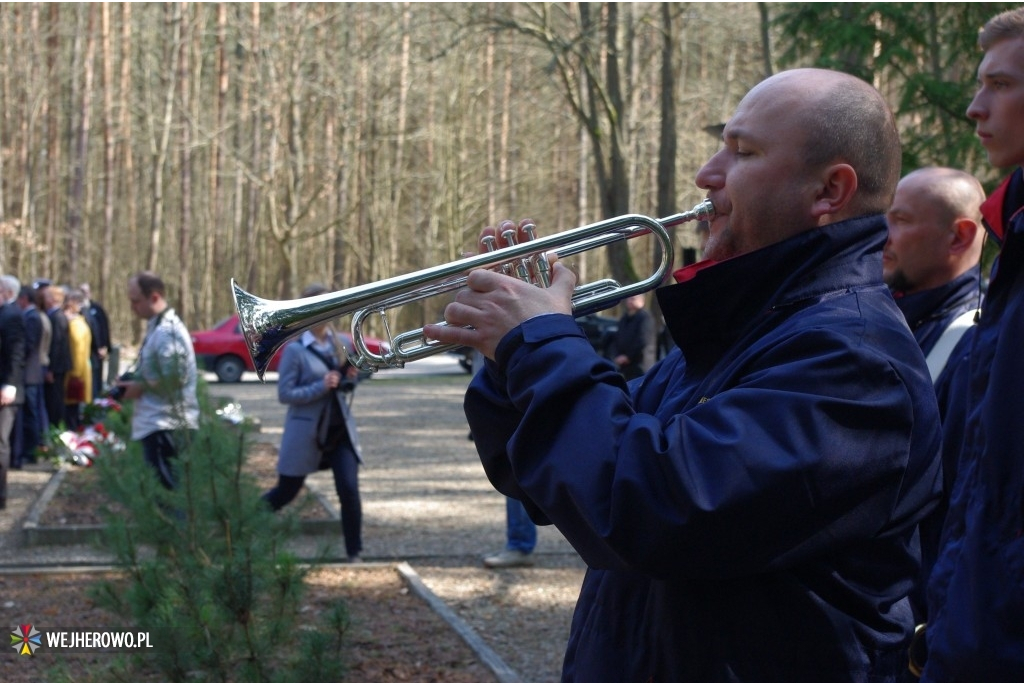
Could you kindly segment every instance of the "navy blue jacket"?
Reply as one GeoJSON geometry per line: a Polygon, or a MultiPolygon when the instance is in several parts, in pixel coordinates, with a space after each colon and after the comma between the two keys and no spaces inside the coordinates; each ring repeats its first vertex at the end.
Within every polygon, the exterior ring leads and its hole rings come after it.
{"type": "Polygon", "coordinates": [[[11,302],[0,305],[0,386],[13,386],[16,390],[14,405],[23,404],[25,399],[24,381],[26,348],[25,347],[25,325],[21,311],[17,304],[11,302]]]}
{"type": "MultiPolygon", "coordinates": [[[[894,293],[897,305],[905,317],[926,358],[950,325],[962,314],[978,309],[981,301],[980,264],[942,286],[907,295],[898,292],[894,293]]],[[[951,490],[959,452],[959,443],[962,438],[962,422],[953,418],[961,409],[955,408],[961,403],[957,394],[951,395],[950,387],[962,373],[956,367],[963,353],[959,344],[950,354],[945,367],[935,382],[943,433],[942,461],[943,465],[943,492],[948,494],[951,490]]],[[[916,623],[927,621],[925,585],[937,556],[941,533],[947,509],[947,499],[943,498],[937,508],[921,524],[922,581],[912,594],[916,623]]],[[[964,335],[970,337],[969,329],[964,335]]]]}
{"type": "Polygon", "coordinates": [[[678,348],[628,387],[611,364],[596,355],[570,316],[548,315],[527,321],[503,339],[492,362],[472,382],[464,404],[486,473],[501,493],[521,499],[537,523],[554,523],[589,566],[575,613],[562,678],[582,681],[893,680],[904,670],[913,621],[907,597],[920,566],[912,540],[918,522],[936,503],[940,487],[938,413],[923,356],[881,278],[881,251],[887,233],[883,218],[875,215],[811,230],[780,243],[709,267],[699,263],[679,274],[686,280],[658,291],[659,301],[678,348]]]}
{"type": "Polygon", "coordinates": [[[980,285],[980,266],[976,266],[948,283],[939,287],[907,295],[898,292],[894,293],[897,305],[903,313],[926,358],[951,323],[959,316],[967,311],[977,309],[980,305],[981,290],[980,285]]]}
{"type": "Polygon", "coordinates": [[[922,679],[932,681],[1019,681],[1024,679],[1024,429],[1020,399],[1024,386],[1024,245],[1024,180],[1019,167],[982,206],[987,228],[1001,246],[979,320],[969,340],[966,415],[957,478],[950,501],[940,552],[929,585],[928,661],[922,679]]]}

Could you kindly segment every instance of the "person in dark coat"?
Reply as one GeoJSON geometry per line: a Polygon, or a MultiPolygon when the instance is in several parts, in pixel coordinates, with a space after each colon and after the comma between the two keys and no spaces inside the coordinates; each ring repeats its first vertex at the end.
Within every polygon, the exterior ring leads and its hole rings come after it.
{"type": "Polygon", "coordinates": [[[657,343],[653,316],[644,308],[646,296],[641,293],[625,299],[626,312],[620,317],[612,346],[612,358],[622,374],[628,380],[642,376],[656,361],[657,343]]]}
{"type": "Polygon", "coordinates": [[[944,367],[950,351],[973,319],[981,303],[980,262],[985,233],[980,210],[986,196],[981,183],[968,172],[944,167],[925,167],[909,173],[900,180],[893,203],[886,215],[889,236],[883,252],[883,276],[928,360],[932,378],[936,380],[944,367]],[[958,318],[963,324],[951,330],[958,318]]]}
{"type": "Polygon", "coordinates": [[[46,371],[44,383],[44,392],[48,416],[51,426],[60,426],[64,421],[65,411],[65,377],[72,367],[70,343],[69,323],[63,311],[64,289],[57,285],[46,285],[42,287],[43,297],[46,304],[46,314],[51,324],[51,339],[49,351],[49,364],[46,371]]]}
{"type": "MultiPolygon", "coordinates": [[[[341,524],[348,562],[360,562],[362,549],[362,512],[358,481],[358,468],[362,460],[357,430],[347,397],[358,378],[358,369],[347,361],[348,350],[338,335],[325,323],[311,328],[284,348],[278,370],[278,398],[288,407],[279,452],[277,485],[262,496],[275,512],[291,502],[303,487],[306,476],[322,468],[331,468],[341,507],[341,524]],[[338,414],[333,426],[320,423],[322,412],[333,402],[338,414]]],[[[328,292],[324,285],[313,284],[302,290],[302,299],[328,292]]]]}
{"type": "Polygon", "coordinates": [[[44,366],[42,356],[43,332],[43,316],[35,305],[36,294],[34,289],[26,285],[21,288],[17,298],[17,304],[21,310],[25,328],[25,373],[24,377],[25,397],[24,402],[21,406],[20,421],[22,442],[20,454],[13,455],[12,460],[16,466],[36,462],[35,451],[45,443],[45,429],[48,424],[43,388],[44,376],[44,366]]]}
{"type": "MultiPolygon", "coordinates": [[[[938,390],[948,382],[939,380],[958,341],[974,323],[982,298],[980,261],[985,233],[980,212],[986,195],[981,184],[974,176],[961,170],[943,167],[924,167],[908,173],[899,181],[893,203],[887,213],[888,238],[883,253],[883,275],[923,352],[939,398],[940,417],[944,419],[957,400],[938,390]]],[[[937,553],[940,534],[946,511],[946,498],[955,476],[958,456],[958,429],[953,421],[943,421],[943,501],[921,526],[922,564],[922,582],[912,595],[916,619],[919,624],[926,620],[925,586],[937,553]]]]}
{"type": "Polygon", "coordinates": [[[591,350],[572,315],[573,273],[556,261],[550,288],[540,288],[492,270],[475,270],[445,312],[447,326],[427,325],[427,338],[481,349],[489,360],[467,390],[465,409],[485,471],[499,492],[521,500],[537,524],[555,524],[588,566],[571,626],[562,675],[565,681],[685,682],[696,681],[892,681],[904,673],[915,623],[908,596],[919,576],[918,524],[936,505],[941,492],[940,429],[935,396],[922,353],[881,277],[881,252],[887,235],[884,217],[899,178],[901,154],[895,121],[883,97],[868,84],[850,75],[816,68],[776,73],[745,95],[722,133],[723,145],[695,177],[716,209],[702,261],[674,273],[676,282],[656,292],[677,347],[642,377],[629,382],[591,350]]]}
{"type": "Polygon", "coordinates": [[[101,304],[92,299],[91,289],[88,283],[84,283],[79,286],[85,297],[81,312],[89,326],[92,336],[91,340],[90,357],[92,377],[92,399],[97,399],[103,394],[104,384],[104,362],[108,357],[111,344],[109,321],[106,311],[101,304]]]}
{"type": "Polygon", "coordinates": [[[963,415],[953,419],[963,423],[957,473],[942,534],[941,548],[928,585],[927,659],[920,679],[931,682],[1017,682],[1024,678],[1024,432],[1021,392],[1024,387],[1024,358],[1020,353],[1024,335],[1024,83],[1024,8],[1016,8],[992,17],[979,34],[979,45],[984,53],[977,71],[977,90],[966,112],[992,165],[1013,171],[982,205],[982,216],[990,237],[1000,245],[979,321],[961,343],[966,379],[961,384],[963,415]]]}
{"type": "Polygon", "coordinates": [[[11,464],[13,427],[20,407],[24,400],[25,334],[23,318],[15,300],[20,285],[13,276],[2,276],[0,280],[0,509],[6,509],[8,472],[11,464]]]}

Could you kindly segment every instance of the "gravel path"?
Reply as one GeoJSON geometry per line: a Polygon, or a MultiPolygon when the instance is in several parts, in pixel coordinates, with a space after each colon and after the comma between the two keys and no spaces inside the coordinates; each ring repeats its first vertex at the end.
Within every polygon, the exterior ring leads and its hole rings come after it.
{"type": "MultiPolygon", "coordinates": [[[[505,500],[488,483],[468,435],[461,402],[469,379],[452,356],[443,355],[411,364],[406,370],[381,372],[358,388],[353,405],[365,453],[360,482],[364,511],[364,559],[369,562],[407,561],[428,587],[480,635],[523,682],[557,682],[571,616],[585,568],[580,559],[554,527],[540,527],[534,567],[494,571],[482,568],[479,557],[504,547],[505,500]]],[[[269,374],[265,385],[247,374],[243,382],[229,385],[210,383],[211,393],[238,401],[246,415],[260,419],[260,440],[279,445],[284,410],[276,398],[275,374],[269,374]]],[[[0,538],[0,553],[5,563],[102,562],[91,547],[20,548],[10,533],[0,538]]],[[[27,508],[24,502],[40,489],[49,474],[28,470],[14,473],[8,511],[0,511],[0,531],[10,531],[27,508]]],[[[329,471],[313,475],[306,481],[336,513],[337,501],[329,471]]],[[[341,548],[340,529],[337,537],[298,539],[295,546],[312,550],[327,543],[337,553],[341,548]]]]}

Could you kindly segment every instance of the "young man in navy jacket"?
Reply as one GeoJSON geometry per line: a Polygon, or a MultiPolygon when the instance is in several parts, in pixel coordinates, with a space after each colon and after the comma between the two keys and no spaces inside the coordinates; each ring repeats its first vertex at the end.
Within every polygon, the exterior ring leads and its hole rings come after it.
{"type": "Polygon", "coordinates": [[[992,165],[1014,170],[981,208],[988,232],[1001,245],[979,321],[971,333],[967,355],[966,412],[958,471],[943,532],[942,547],[928,586],[928,657],[922,679],[930,681],[1019,681],[1024,679],[1024,425],[1020,398],[1024,382],[1024,357],[1020,348],[1024,335],[1024,182],[1021,166],[1024,162],[1024,7],[999,14],[988,22],[978,37],[984,56],[978,68],[978,88],[967,112],[992,165]]]}

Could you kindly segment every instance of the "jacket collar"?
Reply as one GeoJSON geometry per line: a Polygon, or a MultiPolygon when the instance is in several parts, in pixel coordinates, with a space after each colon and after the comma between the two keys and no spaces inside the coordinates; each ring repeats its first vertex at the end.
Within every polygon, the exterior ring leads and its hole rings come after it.
{"type": "Polygon", "coordinates": [[[893,293],[898,307],[904,315],[912,331],[927,321],[941,319],[948,313],[966,303],[973,301],[977,303],[980,299],[980,264],[949,282],[938,287],[910,294],[893,293]]]}
{"type": "Polygon", "coordinates": [[[886,239],[886,225],[883,215],[870,215],[812,229],[770,246],[718,263],[702,262],[676,273],[679,283],[658,289],[657,295],[669,331],[689,362],[712,362],[734,344],[756,319],[773,311],[794,306],[806,300],[815,300],[826,294],[871,285],[882,286],[881,251],[886,239]]]}
{"type": "Polygon", "coordinates": [[[1019,166],[1001,184],[996,190],[991,193],[981,207],[984,224],[991,235],[1001,245],[1006,236],[1006,229],[1012,218],[1024,208],[1024,173],[1019,166]]]}

